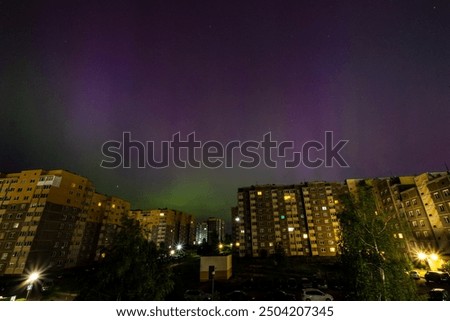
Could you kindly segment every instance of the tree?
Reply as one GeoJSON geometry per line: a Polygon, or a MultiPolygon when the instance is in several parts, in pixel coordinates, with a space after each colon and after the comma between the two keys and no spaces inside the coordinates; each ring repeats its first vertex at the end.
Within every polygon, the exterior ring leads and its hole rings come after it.
{"type": "Polygon", "coordinates": [[[417,298],[415,283],[406,272],[412,265],[399,249],[395,238],[390,230],[390,224],[395,218],[377,210],[371,187],[359,185],[357,195],[347,197],[344,202],[344,210],[340,217],[340,222],[342,230],[341,241],[341,260],[344,268],[347,291],[353,295],[353,299],[362,300],[413,300],[417,298]]]}
{"type": "Polygon", "coordinates": [[[171,272],[167,267],[161,258],[161,253],[153,242],[149,242],[144,238],[138,221],[127,218],[123,218],[123,225],[118,233],[115,237],[110,247],[105,250],[104,259],[100,262],[96,272],[88,281],[87,285],[80,294],[79,299],[84,300],[162,300],[173,289],[173,282],[171,278],[171,272]]]}

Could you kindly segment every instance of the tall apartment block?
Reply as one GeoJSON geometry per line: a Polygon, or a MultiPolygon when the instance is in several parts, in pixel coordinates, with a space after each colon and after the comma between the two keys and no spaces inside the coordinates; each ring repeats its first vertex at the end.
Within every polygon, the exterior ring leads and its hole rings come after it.
{"type": "Polygon", "coordinates": [[[391,218],[388,231],[397,239],[397,246],[413,259],[418,252],[438,253],[450,257],[450,181],[448,172],[438,172],[436,173],[425,173],[415,176],[404,176],[361,180],[357,179],[347,179],[350,192],[354,193],[359,182],[363,181],[368,185],[372,186],[378,210],[387,213],[391,218]]]}
{"type": "Polygon", "coordinates": [[[200,244],[204,242],[207,242],[208,238],[208,226],[207,222],[199,222],[201,223],[197,223],[196,232],[196,236],[195,238],[196,244],[200,244]]]}
{"type": "Polygon", "coordinates": [[[98,260],[101,256],[105,248],[111,245],[112,240],[121,227],[121,223],[122,218],[128,216],[130,211],[130,203],[120,198],[112,196],[107,196],[96,192],[92,201],[87,219],[87,222],[93,230],[96,226],[96,233],[97,237],[90,241],[86,234],[85,244],[93,243],[96,247],[94,259],[98,260]]]}
{"type": "Polygon", "coordinates": [[[187,245],[193,245],[195,238],[195,223],[192,215],[180,211],[164,208],[165,209],[142,210],[132,210],[130,213],[132,218],[137,219],[140,223],[147,239],[154,242],[158,247],[173,248],[178,244],[187,245]]]}
{"type": "Polygon", "coordinates": [[[302,187],[302,194],[303,196],[308,228],[307,230],[308,238],[311,242],[311,252],[305,253],[314,256],[334,256],[338,251],[338,243],[340,239],[340,227],[337,215],[343,211],[342,196],[348,193],[347,186],[341,183],[331,182],[313,182],[304,184],[307,186],[302,187]]]}
{"type": "Polygon", "coordinates": [[[361,184],[371,187],[375,202],[377,212],[386,214],[386,217],[389,217],[386,233],[390,233],[394,238],[396,246],[407,255],[409,250],[407,240],[409,235],[409,231],[402,212],[402,200],[401,193],[406,190],[414,186],[414,176],[400,176],[398,177],[394,177],[367,179],[348,179],[346,180],[350,193],[356,195],[358,187],[361,184]]]}
{"type": "Polygon", "coordinates": [[[256,257],[274,253],[280,250],[284,251],[288,256],[335,256],[338,252],[337,244],[339,240],[339,225],[337,217],[341,208],[339,195],[347,191],[345,185],[340,183],[313,182],[296,185],[266,185],[238,188],[238,210],[231,213],[236,237],[235,241],[239,246],[239,255],[256,257]]]}
{"type": "MultiPolygon", "coordinates": [[[[0,275],[7,274],[23,274],[36,269],[54,269],[67,268],[88,263],[95,255],[101,233],[97,231],[105,220],[112,212],[105,208],[97,213],[93,212],[93,202],[97,197],[92,182],[86,178],[64,170],[55,170],[47,171],[39,169],[37,170],[26,170],[19,173],[4,174],[0,176],[0,275]]],[[[114,202],[111,198],[105,197],[111,201],[111,207],[114,202]]],[[[126,208],[122,212],[126,211],[127,205],[119,205],[126,208]]]]}
{"type": "Polygon", "coordinates": [[[417,197],[417,204],[413,197],[408,204],[407,198],[403,203],[404,208],[411,225],[410,225],[414,238],[410,240],[410,244],[422,251],[435,244],[434,251],[435,251],[450,257],[450,176],[449,172],[436,172],[432,173],[424,173],[414,178],[417,197]],[[418,210],[420,210],[423,215],[419,215],[418,210]],[[424,223],[427,229],[422,229],[424,223]],[[411,216],[411,209],[415,215],[411,216]]]}
{"type": "Polygon", "coordinates": [[[196,232],[196,244],[201,244],[204,240],[209,244],[215,239],[219,242],[225,240],[225,222],[222,218],[210,217],[202,223],[197,223],[196,232]]]}
{"type": "Polygon", "coordinates": [[[208,230],[208,236],[207,240],[209,244],[213,241],[214,237],[217,237],[217,241],[224,241],[225,237],[225,222],[223,219],[214,217],[209,217],[206,221],[208,227],[207,232],[208,230]]]}

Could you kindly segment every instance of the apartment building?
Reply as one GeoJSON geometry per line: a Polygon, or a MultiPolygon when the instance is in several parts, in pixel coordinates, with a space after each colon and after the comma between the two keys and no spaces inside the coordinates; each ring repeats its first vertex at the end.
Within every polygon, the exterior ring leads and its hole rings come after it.
{"type": "Polygon", "coordinates": [[[196,244],[200,244],[204,242],[207,242],[208,238],[208,226],[207,222],[199,222],[201,223],[197,223],[196,230],[196,236],[195,238],[196,244]]]}
{"type": "Polygon", "coordinates": [[[236,237],[235,241],[239,246],[239,255],[255,257],[268,255],[280,250],[284,251],[288,256],[334,256],[338,253],[339,229],[338,215],[342,208],[339,199],[340,195],[347,192],[346,185],[339,183],[313,182],[296,185],[266,185],[238,188],[238,209],[234,213],[232,219],[234,223],[236,237]]]}
{"type": "MultiPolygon", "coordinates": [[[[99,244],[96,243],[101,233],[96,231],[114,215],[109,209],[95,215],[92,211],[93,204],[98,198],[91,181],[84,177],[65,170],[49,170],[37,169],[35,170],[25,170],[18,173],[4,174],[0,176],[0,275],[7,274],[23,274],[36,269],[61,269],[86,264],[92,260],[99,244]]],[[[113,198],[104,196],[113,203],[113,198]]]]}
{"type": "Polygon", "coordinates": [[[174,248],[178,245],[193,245],[195,238],[195,223],[192,215],[180,211],[164,208],[163,209],[141,210],[134,210],[130,211],[131,217],[139,221],[146,237],[149,241],[153,241],[158,247],[165,248],[174,248]]]}

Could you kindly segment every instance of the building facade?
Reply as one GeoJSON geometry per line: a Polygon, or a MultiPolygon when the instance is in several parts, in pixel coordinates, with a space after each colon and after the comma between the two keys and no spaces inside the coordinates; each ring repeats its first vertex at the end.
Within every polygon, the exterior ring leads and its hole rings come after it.
{"type": "MultiPolygon", "coordinates": [[[[97,198],[92,182],[85,177],[63,170],[56,170],[46,171],[38,168],[37,170],[26,170],[19,173],[3,174],[0,178],[0,275],[7,274],[23,274],[38,269],[59,269],[68,268],[89,263],[95,257],[98,246],[97,242],[101,234],[102,223],[111,219],[109,210],[94,214],[91,210],[97,198]]],[[[122,214],[129,210],[129,204],[121,200],[122,214]]]]}
{"type": "Polygon", "coordinates": [[[163,209],[141,210],[132,210],[130,213],[131,217],[139,221],[146,237],[149,241],[153,241],[160,248],[172,249],[179,245],[193,245],[195,240],[195,224],[194,217],[190,214],[175,210],[165,208],[163,209]]]}
{"type": "Polygon", "coordinates": [[[273,254],[277,251],[282,251],[289,256],[334,256],[338,253],[339,231],[339,224],[337,216],[341,210],[341,205],[339,199],[340,194],[347,192],[346,186],[340,183],[313,182],[296,185],[266,185],[238,188],[238,210],[231,213],[236,237],[234,241],[238,244],[240,256],[258,257],[273,254]]]}
{"type": "Polygon", "coordinates": [[[201,244],[204,242],[208,243],[207,242],[208,238],[208,226],[207,222],[200,222],[202,223],[197,223],[196,232],[196,236],[195,240],[196,244],[201,244]]]}

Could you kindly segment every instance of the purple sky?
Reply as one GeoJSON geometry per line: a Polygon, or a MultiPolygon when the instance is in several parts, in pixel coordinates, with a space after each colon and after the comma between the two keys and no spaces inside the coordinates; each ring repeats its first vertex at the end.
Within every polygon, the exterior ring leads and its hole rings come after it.
{"type": "Polygon", "coordinates": [[[334,1],[79,1],[76,5],[54,1],[5,1],[0,4],[0,72],[1,136],[0,171],[8,172],[31,168],[64,168],[91,178],[100,192],[117,195],[130,200],[134,208],[168,207],[188,211],[199,216],[229,216],[229,208],[234,205],[237,187],[267,183],[296,183],[306,180],[342,180],[346,178],[414,174],[426,171],[445,170],[445,162],[450,165],[450,5],[448,1],[334,1]],[[104,169],[99,166],[102,159],[101,145],[108,140],[120,140],[124,131],[131,132],[134,139],[142,141],[169,140],[177,131],[184,137],[193,131],[200,141],[260,140],[269,131],[277,142],[292,140],[298,150],[308,140],[323,141],[325,131],[333,131],[336,139],[350,140],[341,153],[350,166],[312,169],[301,166],[294,169],[260,167],[253,169],[227,168],[211,169],[181,169],[171,166],[166,169],[104,169]]]}

